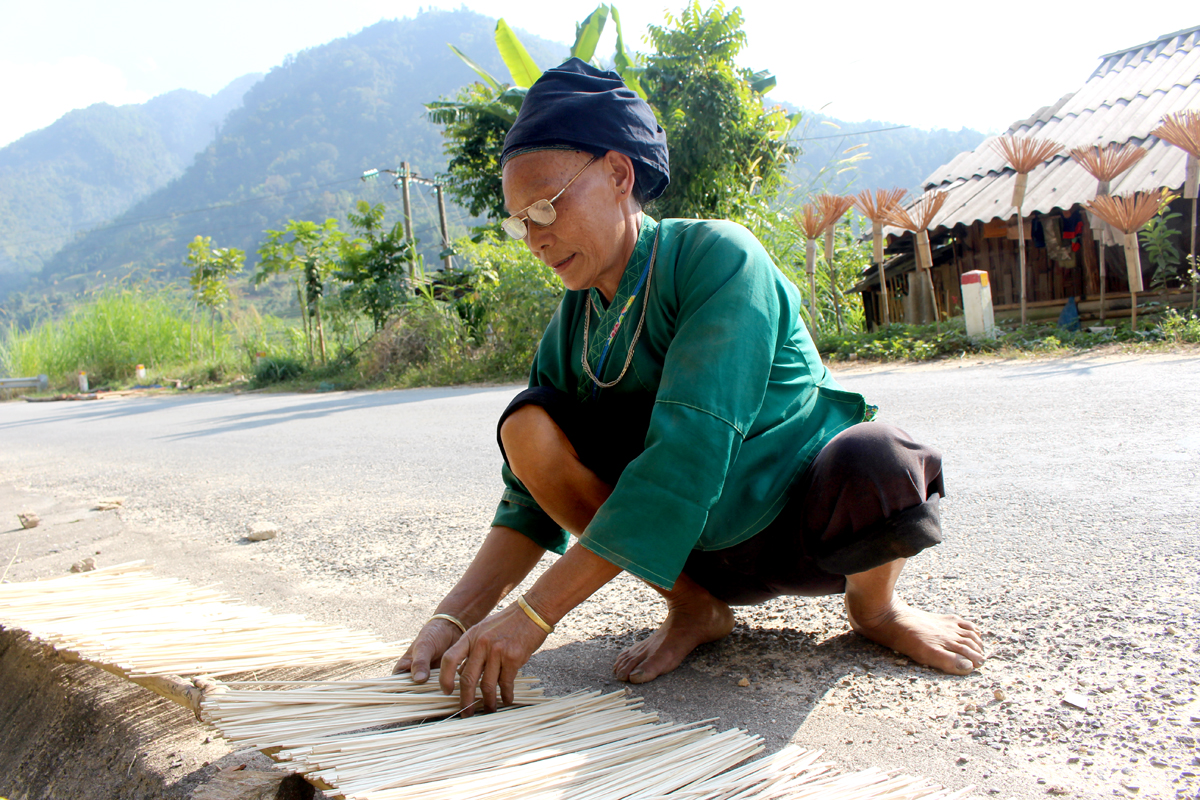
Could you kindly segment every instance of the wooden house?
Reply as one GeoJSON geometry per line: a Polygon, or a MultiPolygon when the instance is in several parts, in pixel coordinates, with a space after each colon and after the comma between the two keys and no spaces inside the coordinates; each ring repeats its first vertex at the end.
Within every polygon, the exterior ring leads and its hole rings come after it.
{"type": "MultiPolygon", "coordinates": [[[[1186,153],[1150,135],[1165,114],[1200,108],[1200,25],[1104,57],[1082,88],[1010,127],[1007,134],[1051,139],[1063,145],[1064,151],[1031,172],[1023,208],[1027,258],[1027,296],[1030,320],[1056,317],[1070,297],[1076,297],[1083,318],[1095,317],[1099,309],[1098,243],[1082,204],[1096,197],[1097,181],[1068,155],[1071,148],[1133,143],[1149,150],[1143,159],[1111,183],[1110,194],[1119,195],[1164,187],[1180,193],[1185,181],[1186,153]]],[[[939,312],[946,317],[961,313],[960,276],[969,270],[987,270],[998,320],[1013,317],[1019,307],[1019,275],[1016,209],[1011,204],[1015,173],[987,140],[973,151],[962,153],[925,180],[925,192],[945,191],[949,198],[929,227],[933,254],[932,276],[939,312]]],[[[891,321],[916,322],[908,281],[915,268],[912,233],[888,227],[885,268],[891,321]]],[[[1105,253],[1107,318],[1129,316],[1131,303],[1122,246],[1110,240],[1105,253]]],[[[873,325],[881,322],[878,268],[871,266],[853,291],[862,292],[867,321],[873,325]]],[[[1180,251],[1187,251],[1191,201],[1179,199],[1173,206],[1183,213],[1178,222],[1180,251]]],[[[1165,297],[1175,305],[1190,304],[1191,294],[1180,287],[1165,297]]],[[[1149,292],[1153,267],[1143,251],[1144,281],[1149,292]]],[[[1162,300],[1163,293],[1141,297],[1162,300]]]]}

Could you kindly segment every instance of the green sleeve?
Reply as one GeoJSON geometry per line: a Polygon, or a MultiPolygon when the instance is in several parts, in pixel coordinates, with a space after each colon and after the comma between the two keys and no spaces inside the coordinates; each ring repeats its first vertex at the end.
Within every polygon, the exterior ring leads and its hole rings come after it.
{"type": "Polygon", "coordinates": [[[746,229],[731,223],[705,223],[681,229],[671,247],[663,240],[664,251],[674,253],[674,269],[661,270],[666,285],[658,287],[666,315],[674,317],[674,334],[667,350],[644,452],[625,469],[613,492],[579,540],[584,546],[641,578],[662,587],[671,587],[704,529],[709,511],[721,495],[726,475],[762,405],[776,350],[788,336],[789,322],[781,319],[779,289],[773,264],[757,240],[746,229]]]}

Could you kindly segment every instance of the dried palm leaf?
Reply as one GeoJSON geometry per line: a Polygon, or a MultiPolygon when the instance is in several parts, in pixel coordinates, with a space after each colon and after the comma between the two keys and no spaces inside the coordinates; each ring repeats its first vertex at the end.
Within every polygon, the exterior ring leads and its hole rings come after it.
{"type": "Polygon", "coordinates": [[[1195,158],[1200,158],[1200,111],[1194,110],[1186,110],[1164,116],[1158,128],[1154,129],[1151,133],[1158,138],[1184,150],[1195,158]]]}
{"type": "Polygon", "coordinates": [[[863,215],[874,222],[884,221],[884,216],[894,208],[899,205],[907,193],[906,189],[894,188],[892,189],[876,189],[873,194],[870,190],[863,190],[853,199],[853,203],[863,215]]]}
{"type": "Polygon", "coordinates": [[[814,240],[819,237],[824,228],[824,215],[821,209],[812,203],[805,205],[800,212],[793,214],[793,220],[805,235],[807,239],[814,240]]]}
{"type": "Polygon", "coordinates": [[[1090,202],[1086,203],[1086,207],[1106,222],[1128,235],[1135,233],[1157,214],[1165,196],[1162,190],[1150,192],[1138,192],[1131,196],[1101,196],[1090,202]]]}
{"type": "Polygon", "coordinates": [[[948,196],[946,192],[935,192],[925,194],[907,209],[899,206],[894,206],[884,215],[883,220],[889,224],[914,232],[927,230],[930,224],[947,200],[948,196]]]}
{"type": "Polygon", "coordinates": [[[1096,146],[1084,148],[1076,148],[1070,151],[1071,157],[1090,174],[1102,182],[1109,182],[1128,169],[1144,157],[1147,152],[1144,148],[1131,144],[1119,145],[1113,143],[1103,148],[1096,146]]]}
{"type": "Polygon", "coordinates": [[[824,230],[830,230],[854,204],[854,198],[850,197],[827,194],[821,194],[816,199],[816,203],[822,212],[822,225],[824,230]]]}
{"type": "Polygon", "coordinates": [[[991,142],[991,146],[1018,174],[1027,174],[1040,164],[1063,150],[1063,146],[1055,141],[1033,137],[1001,136],[991,142]]]}

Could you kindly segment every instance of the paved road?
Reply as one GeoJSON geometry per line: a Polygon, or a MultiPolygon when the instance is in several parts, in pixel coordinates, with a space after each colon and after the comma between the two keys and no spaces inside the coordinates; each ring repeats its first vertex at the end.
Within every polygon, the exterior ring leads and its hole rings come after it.
{"type": "MultiPolygon", "coordinates": [[[[1044,797],[1049,789],[1077,796],[1195,797],[1200,788],[1195,740],[1200,731],[1199,599],[1200,353],[862,369],[841,375],[843,384],[882,406],[881,416],[946,453],[945,544],[910,562],[901,591],[924,608],[955,610],[985,627],[991,659],[982,672],[964,679],[936,675],[848,633],[836,597],[742,609],[731,639],[701,649],[677,672],[637,691],[669,720],[719,717],[721,726],[744,726],[776,747],[789,740],[825,748],[846,767],[897,766],[958,788],[974,782],[985,796],[1044,797]],[[1088,697],[1085,711],[1062,702],[1068,692],[1088,697]]],[[[0,404],[0,521],[0,555],[6,563],[20,545],[9,579],[61,574],[75,560],[99,550],[101,564],[148,556],[161,572],[224,582],[237,594],[274,607],[368,628],[390,639],[411,636],[467,562],[488,522],[499,486],[493,422],[518,386],[492,388],[305,395],[250,394],[106,400],[94,403],[0,404]],[[286,531],[275,541],[249,545],[242,538],[246,524],[263,518],[280,522],[286,531]],[[29,533],[10,527],[23,506],[39,510],[47,524],[29,533]],[[116,495],[128,498],[119,516],[85,510],[95,498],[116,495]]],[[[530,665],[552,691],[604,686],[618,649],[654,627],[660,612],[650,591],[621,577],[566,620],[530,665]]]]}

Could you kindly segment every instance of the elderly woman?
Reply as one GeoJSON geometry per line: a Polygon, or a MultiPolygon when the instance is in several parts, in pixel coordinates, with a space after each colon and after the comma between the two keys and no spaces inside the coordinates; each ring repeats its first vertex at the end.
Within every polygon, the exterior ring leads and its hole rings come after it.
{"type": "Polygon", "coordinates": [[[725,637],[735,624],[730,605],[755,604],[780,595],[816,596],[844,592],[849,625],[862,635],[948,673],[967,674],[984,661],[980,635],[970,622],[911,609],[893,591],[906,558],[941,540],[937,501],[944,492],[939,454],[891,426],[865,421],[865,400],[839,386],[822,363],[799,315],[801,298],[748,230],[726,221],[652,220],[641,207],[662,193],[669,180],[666,140],[650,108],[615,75],[573,59],[538,79],[506,139],[502,161],[507,233],[523,242],[560,277],[568,291],[543,336],[526,389],[513,400],[498,423],[506,486],[490,532],[470,566],[395,667],[422,682],[440,662],[442,689],[452,692],[455,672],[461,669],[463,708],[470,713],[478,680],[484,708],[511,702],[514,677],[562,618],[623,570],[649,583],[666,599],[667,617],[654,634],[620,654],[613,669],[618,678],[641,684],[673,670],[698,645],[725,637]],[[495,610],[548,551],[561,555],[521,598],[495,610]]]}

